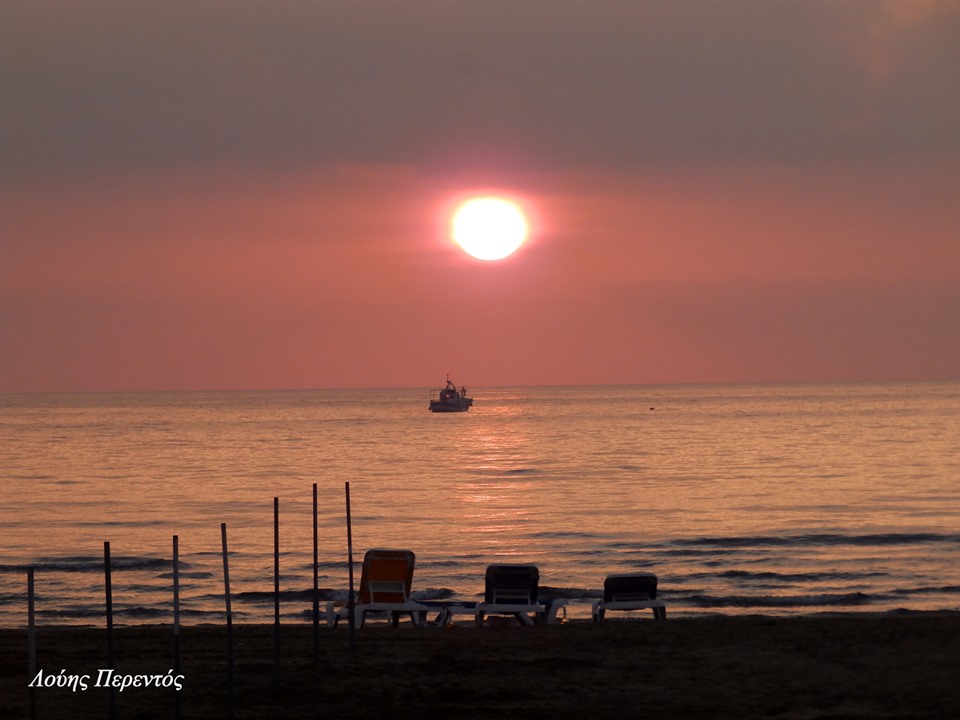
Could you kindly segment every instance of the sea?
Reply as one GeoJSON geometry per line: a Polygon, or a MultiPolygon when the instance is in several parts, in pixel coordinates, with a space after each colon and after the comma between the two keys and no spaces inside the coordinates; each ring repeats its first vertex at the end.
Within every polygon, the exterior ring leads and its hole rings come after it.
{"type": "Polygon", "coordinates": [[[277,558],[282,623],[310,623],[314,582],[314,526],[321,600],[346,598],[351,550],[357,579],[364,551],[375,547],[415,551],[414,598],[438,602],[474,602],[482,595],[485,568],[494,563],[531,563],[540,569],[541,596],[567,599],[569,619],[587,619],[609,573],[655,572],[670,617],[709,615],[920,612],[960,610],[960,382],[913,384],[717,385],[469,388],[475,404],[468,413],[429,413],[429,388],[399,389],[0,395],[0,627],[26,627],[28,619],[27,569],[32,567],[38,625],[104,625],[106,600],[105,552],[109,546],[113,623],[123,625],[173,622],[173,541],[178,540],[181,623],[222,623],[225,617],[224,545],[226,541],[233,621],[272,623],[277,558]]]}

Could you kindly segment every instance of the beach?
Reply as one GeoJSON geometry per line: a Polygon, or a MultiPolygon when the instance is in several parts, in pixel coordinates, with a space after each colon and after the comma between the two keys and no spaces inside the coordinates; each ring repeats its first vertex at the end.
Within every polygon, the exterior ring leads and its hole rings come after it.
{"type": "MultiPolygon", "coordinates": [[[[395,718],[449,717],[454,718],[621,718],[960,718],[960,688],[955,680],[960,661],[960,613],[893,613],[889,614],[817,615],[790,618],[763,616],[680,618],[661,623],[644,618],[531,627],[503,626],[478,629],[465,622],[449,629],[371,626],[356,632],[356,646],[351,649],[348,629],[321,627],[319,660],[314,660],[312,627],[307,623],[280,626],[281,675],[275,688],[273,625],[234,625],[236,709],[238,718],[350,718],[379,713],[395,718]]],[[[225,626],[182,627],[180,673],[173,674],[173,634],[170,626],[116,627],[113,634],[114,674],[107,676],[107,631],[91,627],[40,627],[36,634],[36,672],[44,673],[33,694],[35,718],[108,718],[110,676],[118,718],[173,718],[175,682],[179,684],[183,718],[228,717],[227,636],[225,626]]],[[[27,630],[0,629],[0,717],[30,718],[27,630]]]]}

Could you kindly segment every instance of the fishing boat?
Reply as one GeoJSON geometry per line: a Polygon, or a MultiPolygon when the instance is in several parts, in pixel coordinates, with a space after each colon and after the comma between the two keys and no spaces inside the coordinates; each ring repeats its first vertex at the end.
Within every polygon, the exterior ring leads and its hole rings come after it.
{"type": "Polygon", "coordinates": [[[472,405],[473,399],[466,396],[466,388],[462,387],[458,390],[456,386],[450,379],[448,374],[446,386],[438,391],[432,391],[429,406],[430,411],[435,412],[466,412],[472,405]]]}

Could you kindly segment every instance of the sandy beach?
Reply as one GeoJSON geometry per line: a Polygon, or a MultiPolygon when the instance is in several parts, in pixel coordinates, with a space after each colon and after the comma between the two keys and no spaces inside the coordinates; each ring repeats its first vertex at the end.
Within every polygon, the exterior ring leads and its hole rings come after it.
{"type": "MultiPolygon", "coordinates": [[[[305,624],[281,628],[282,668],[279,691],[275,690],[273,626],[234,626],[237,718],[367,717],[373,711],[396,718],[436,716],[458,718],[621,718],[960,718],[960,688],[955,680],[960,661],[960,614],[908,614],[873,616],[811,616],[787,619],[758,616],[668,620],[616,620],[597,625],[587,622],[538,627],[367,628],[357,633],[357,647],[350,650],[347,629],[321,629],[321,659],[314,663],[311,626],[305,624]]],[[[107,667],[107,635],[102,628],[40,628],[37,633],[37,670],[48,676],[75,676],[76,691],[59,681],[33,691],[35,718],[107,718],[110,695],[99,669],[107,667]]],[[[222,627],[187,627],[181,635],[182,717],[202,718],[227,717],[226,630],[222,627]]],[[[171,676],[173,639],[169,626],[117,628],[114,634],[115,677],[171,676]]],[[[0,634],[0,717],[30,718],[27,631],[4,630],[0,634]]],[[[172,718],[175,691],[151,686],[113,690],[118,718],[172,718]]]]}

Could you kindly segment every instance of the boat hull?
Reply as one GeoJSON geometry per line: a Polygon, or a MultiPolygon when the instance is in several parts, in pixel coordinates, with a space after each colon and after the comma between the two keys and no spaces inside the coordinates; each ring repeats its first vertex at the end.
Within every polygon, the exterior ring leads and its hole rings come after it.
{"type": "Polygon", "coordinates": [[[464,412],[468,410],[472,404],[472,400],[465,401],[461,400],[460,402],[452,402],[432,401],[429,406],[430,412],[464,412]]]}

